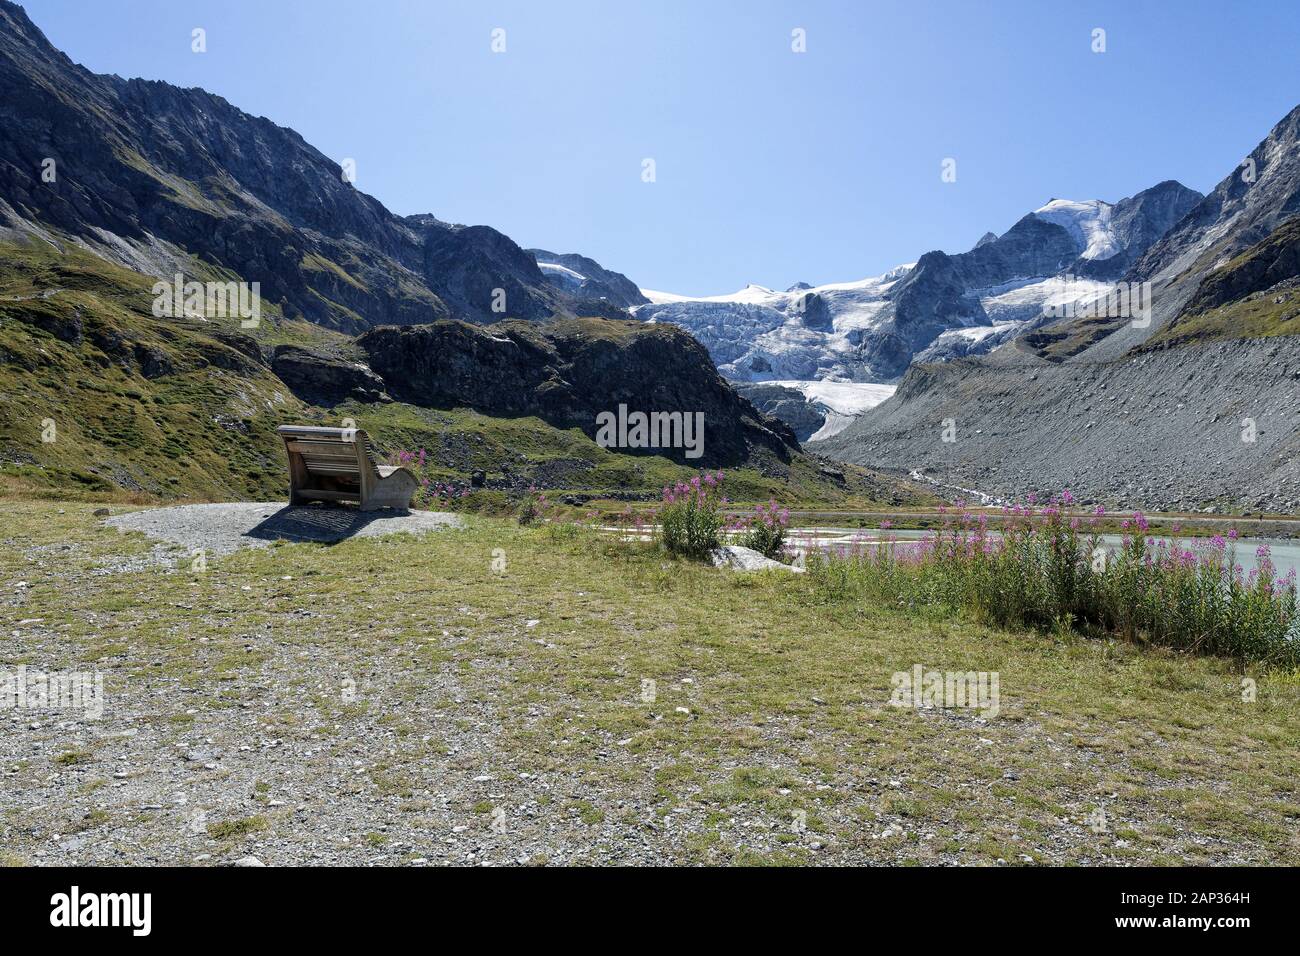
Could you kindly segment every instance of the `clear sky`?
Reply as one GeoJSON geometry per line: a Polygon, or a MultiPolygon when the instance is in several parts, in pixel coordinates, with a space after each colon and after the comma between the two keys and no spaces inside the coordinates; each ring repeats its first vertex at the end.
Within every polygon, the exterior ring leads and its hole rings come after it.
{"type": "Polygon", "coordinates": [[[1300,100],[1300,0],[1079,2],[1075,0],[766,2],[762,0],[522,0],[518,2],[390,0],[26,0],[25,9],[55,45],[92,70],[207,88],[245,110],[294,128],[329,157],[356,159],[358,186],[401,215],[429,211],[448,221],[494,225],[526,247],[583,252],[648,288],[691,294],[729,293],[750,281],[775,287],[863,278],[936,248],[959,252],[1054,197],[1117,200],[1170,177],[1207,192],[1300,100]],[[191,52],[191,30],[206,29],[207,53],[191,52]],[[956,158],[957,182],[941,182],[941,162],[956,158]],[[791,51],[795,28],[806,30],[806,53],[791,51]],[[1105,53],[1092,52],[1094,28],[1105,29],[1105,53]],[[505,30],[505,53],[491,51],[495,28],[505,30]],[[654,158],[656,182],[642,182],[645,158],[654,158]]]}

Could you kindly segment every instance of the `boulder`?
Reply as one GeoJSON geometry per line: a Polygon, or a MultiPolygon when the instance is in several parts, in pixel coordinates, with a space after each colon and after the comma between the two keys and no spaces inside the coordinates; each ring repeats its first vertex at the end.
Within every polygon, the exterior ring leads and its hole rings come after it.
{"type": "Polygon", "coordinates": [[[710,557],[714,567],[725,567],[744,572],[770,570],[779,570],[794,573],[804,573],[805,568],[788,565],[766,557],[756,550],[736,545],[726,545],[712,551],[710,557]]]}
{"type": "Polygon", "coordinates": [[[299,399],[307,403],[329,408],[349,399],[365,402],[386,402],[391,400],[385,390],[385,382],[365,365],[314,352],[296,346],[282,345],[276,347],[271,369],[299,399]]]}

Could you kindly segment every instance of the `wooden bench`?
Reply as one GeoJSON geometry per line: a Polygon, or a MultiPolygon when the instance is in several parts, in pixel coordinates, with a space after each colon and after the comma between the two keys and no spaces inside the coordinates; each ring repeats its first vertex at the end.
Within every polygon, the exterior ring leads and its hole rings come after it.
{"type": "Polygon", "coordinates": [[[377,465],[366,432],[356,429],[285,425],[277,429],[285,444],[290,470],[290,505],[297,505],[312,501],[356,501],[362,511],[372,511],[387,507],[407,509],[419,485],[414,475],[405,467],[377,465]]]}

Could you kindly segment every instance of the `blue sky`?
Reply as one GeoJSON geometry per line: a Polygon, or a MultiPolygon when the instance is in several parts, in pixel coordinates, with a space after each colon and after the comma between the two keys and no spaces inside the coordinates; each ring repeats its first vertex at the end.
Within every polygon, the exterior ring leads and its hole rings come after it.
{"type": "Polygon", "coordinates": [[[837,2],[540,0],[512,3],[399,0],[27,0],[26,11],[55,45],[92,70],[207,88],[246,110],[295,129],[327,155],[357,160],[357,185],[399,214],[431,212],[448,221],[494,225],[525,246],[588,254],[645,287],[687,294],[722,293],[753,282],[776,287],[864,278],[936,248],[959,252],[1054,197],[1116,200],[1169,177],[1207,192],[1299,101],[1300,2],[1121,2],[837,2]],[[194,27],[206,29],[207,53],[190,51],[194,27]],[[956,158],[957,182],[941,182],[941,162],[956,158]],[[791,52],[793,29],[805,29],[807,53],[791,52]],[[491,52],[493,29],[505,29],[506,52],[491,52]],[[1106,30],[1106,52],[1092,52],[1093,29],[1106,30]],[[642,182],[643,159],[655,159],[656,182],[642,182]]]}

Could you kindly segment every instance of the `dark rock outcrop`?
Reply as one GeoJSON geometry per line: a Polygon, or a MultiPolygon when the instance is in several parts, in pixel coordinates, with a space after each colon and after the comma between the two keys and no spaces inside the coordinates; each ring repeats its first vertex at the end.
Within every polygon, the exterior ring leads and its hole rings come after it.
{"type": "Polygon", "coordinates": [[[379,327],[360,336],[358,344],[395,399],[429,407],[469,407],[486,414],[513,416],[534,415],[559,428],[575,427],[596,438],[598,414],[626,405],[629,412],[701,412],[704,416],[703,456],[686,459],[683,449],[625,449],[665,455],[685,464],[707,466],[788,462],[800,445],[786,424],[764,416],[718,375],[704,347],[676,327],[585,319],[567,319],[541,325],[514,321],[483,327],[452,321],[412,327],[379,327]]]}
{"type": "Polygon", "coordinates": [[[301,400],[309,404],[329,408],[348,400],[367,402],[390,401],[383,380],[364,365],[317,353],[296,346],[282,345],[276,347],[271,367],[276,376],[301,400]]]}
{"type": "Polygon", "coordinates": [[[732,385],[740,395],[753,403],[758,410],[789,425],[801,443],[806,441],[825,425],[828,410],[819,403],[810,402],[802,393],[796,389],[770,382],[737,382],[732,385]]]}
{"type": "Polygon", "coordinates": [[[1199,313],[1267,289],[1281,282],[1300,275],[1300,215],[1288,221],[1268,237],[1237,258],[1208,274],[1202,281],[1183,312],[1189,314],[1199,313]]]}

